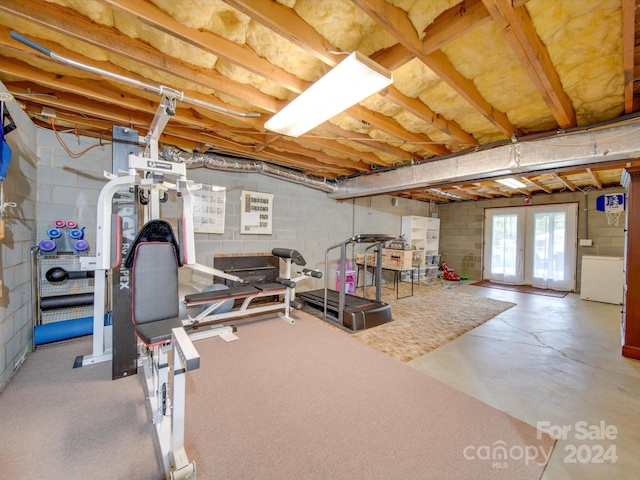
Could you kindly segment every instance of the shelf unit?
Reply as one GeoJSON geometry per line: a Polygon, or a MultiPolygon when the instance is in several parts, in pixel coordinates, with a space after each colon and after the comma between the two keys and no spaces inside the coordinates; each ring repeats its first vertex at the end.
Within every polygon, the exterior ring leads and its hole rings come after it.
{"type": "Polygon", "coordinates": [[[89,277],[77,278],[69,278],[56,282],[47,281],[46,275],[48,271],[54,268],[61,268],[69,272],[77,272],[81,270],[80,255],[41,255],[36,247],[32,253],[34,257],[34,283],[35,305],[36,309],[33,341],[35,346],[42,343],[47,343],[79,336],[91,334],[93,330],[92,324],[93,318],[93,300],[88,305],[86,295],[93,296],[94,288],[94,279],[89,277]],[[43,303],[66,298],[71,301],[62,302],[59,307],[45,308],[43,303]],[[83,300],[76,304],[73,300],[74,296],[83,300]]]}
{"type": "Polygon", "coordinates": [[[439,251],[440,223],[440,219],[432,217],[412,216],[403,216],[401,222],[401,233],[414,250],[413,265],[419,268],[420,276],[425,276],[425,268],[432,264],[428,260],[427,256],[432,255],[438,255],[439,251]]]}

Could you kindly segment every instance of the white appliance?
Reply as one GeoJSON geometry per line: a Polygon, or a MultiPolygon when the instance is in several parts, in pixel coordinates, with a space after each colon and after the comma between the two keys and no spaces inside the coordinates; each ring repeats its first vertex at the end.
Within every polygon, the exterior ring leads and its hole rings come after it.
{"type": "Polygon", "coordinates": [[[586,300],[622,305],[623,289],[623,257],[591,256],[585,254],[582,258],[582,269],[580,295],[581,299],[586,300]]]}

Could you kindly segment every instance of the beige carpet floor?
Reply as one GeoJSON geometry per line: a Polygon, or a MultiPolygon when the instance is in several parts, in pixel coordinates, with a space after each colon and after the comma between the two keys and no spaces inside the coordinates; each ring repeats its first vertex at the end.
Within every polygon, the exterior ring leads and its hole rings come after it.
{"type": "MultiPolygon", "coordinates": [[[[397,300],[395,291],[388,288],[381,288],[383,302],[390,303],[393,321],[376,327],[354,333],[353,337],[378,350],[402,361],[406,362],[425,354],[452,340],[514,306],[515,304],[449,290],[414,285],[414,295],[397,300]]],[[[400,296],[409,294],[411,286],[406,283],[400,283],[400,296]]],[[[368,298],[374,298],[376,290],[372,287],[367,287],[368,298]]],[[[362,287],[355,294],[362,296],[362,287]]]]}
{"type": "MultiPolygon", "coordinates": [[[[187,375],[186,453],[198,464],[198,479],[235,479],[376,480],[399,479],[540,479],[555,441],[533,427],[437,381],[368,346],[359,339],[299,311],[295,326],[275,317],[238,326],[239,341],[226,344],[218,337],[195,343],[202,357],[201,368],[187,375]],[[487,457],[501,456],[504,446],[510,454],[498,463],[487,457]],[[528,457],[519,457],[519,452],[528,452],[528,457]]],[[[63,480],[79,478],[157,479],[161,477],[140,376],[111,381],[110,363],[72,369],[74,357],[90,352],[90,337],[74,343],[41,348],[28,358],[0,395],[0,458],[6,478],[63,480]]],[[[395,300],[396,308],[423,309],[417,317],[459,322],[453,313],[470,308],[477,324],[482,300],[478,296],[464,308],[468,295],[434,289],[424,292],[416,290],[415,298],[395,300]]],[[[500,302],[485,310],[485,318],[511,305],[500,302]]],[[[388,343],[400,343],[392,336],[388,343]]]]}
{"type": "Polygon", "coordinates": [[[239,340],[227,344],[217,337],[195,343],[201,356],[201,368],[189,373],[187,383],[186,448],[189,458],[196,461],[199,478],[233,480],[261,479],[306,480],[410,480],[482,479],[539,480],[555,441],[531,426],[423,374],[398,361],[367,346],[323,322],[299,312],[294,326],[275,318],[238,326],[239,340]]]}
{"type": "Polygon", "coordinates": [[[73,369],[74,357],[92,352],[91,336],[64,343],[42,346],[29,356],[0,394],[0,461],[2,478],[20,480],[72,480],[81,479],[104,480],[161,480],[162,468],[154,443],[154,428],[150,420],[140,374],[115,381],[111,380],[111,362],[73,369]]]}

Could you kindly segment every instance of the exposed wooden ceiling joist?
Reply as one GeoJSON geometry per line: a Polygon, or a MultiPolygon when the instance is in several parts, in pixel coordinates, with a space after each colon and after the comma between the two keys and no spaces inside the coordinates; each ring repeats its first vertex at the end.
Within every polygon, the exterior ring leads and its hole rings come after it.
{"type": "MultiPolygon", "coordinates": [[[[52,129],[52,118],[42,115],[43,106],[55,110],[54,124],[107,142],[113,125],[130,126],[145,133],[157,109],[158,97],[117,80],[74,68],[18,42],[9,36],[12,30],[72,61],[148,84],[164,83],[220,110],[181,103],[160,139],[164,144],[199,153],[227,154],[272,163],[339,183],[363,175],[384,175],[398,168],[408,168],[457,156],[461,166],[467,154],[550,134],[624,122],[640,110],[640,19],[636,0],[593,1],[592,8],[583,8],[574,0],[495,0],[463,0],[454,5],[444,0],[411,4],[411,8],[386,0],[330,0],[288,3],[271,0],[197,0],[179,5],[169,0],[101,0],[73,3],[62,0],[3,0],[0,4],[0,79],[38,126],[52,129]],[[355,49],[392,71],[397,80],[392,86],[295,140],[264,129],[264,122],[355,49]],[[240,118],[225,110],[259,112],[261,118],[240,118]],[[504,88],[501,84],[514,78],[522,83],[504,88]],[[496,59],[508,59],[509,67],[504,69],[496,59]],[[211,65],[200,62],[198,57],[211,58],[211,65]]],[[[619,185],[621,169],[637,159],[623,159],[619,162],[588,162],[568,168],[526,173],[520,178],[528,187],[515,191],[491,181],[468,181],[449,185],[436,181],[432,188],[399,188],[389,193],[426,202],[476,201],[480,199],[605,188],[619,185]]]]}

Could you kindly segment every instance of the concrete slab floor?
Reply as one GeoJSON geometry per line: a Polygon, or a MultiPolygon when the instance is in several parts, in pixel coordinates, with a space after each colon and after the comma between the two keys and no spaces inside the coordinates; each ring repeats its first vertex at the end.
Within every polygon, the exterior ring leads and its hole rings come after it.
{"type": "MultiPolygon", "coordinates": [[[[408,363],[412,367],[519,419],[553,434],[558,440],[542,478],[546,480],[567,479],[640,479],[640,362],[622,357],[620,336],[621,306],[581,300],[578,294],[570,294],[561,299],[472,286],[467,284],[454,291],[512,302],[518,305],[449,343],[408,363]]],[[[503,468],[504,478],[508,478],[508,465],[496,465],[496,469],[503,468]]]]}

